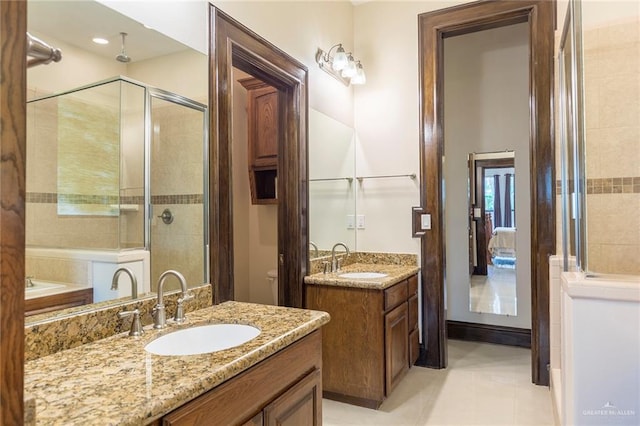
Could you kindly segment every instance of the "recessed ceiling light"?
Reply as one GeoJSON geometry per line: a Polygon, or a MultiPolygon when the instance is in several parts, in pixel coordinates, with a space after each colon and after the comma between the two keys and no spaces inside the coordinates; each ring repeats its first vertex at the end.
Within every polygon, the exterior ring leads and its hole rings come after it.
{"type": "Polygon", "coordinates": [[[94,37],[92,40],[94,43],[104,45],[109,44],[109,42],[107,39],[99,37],[94,37]]]}

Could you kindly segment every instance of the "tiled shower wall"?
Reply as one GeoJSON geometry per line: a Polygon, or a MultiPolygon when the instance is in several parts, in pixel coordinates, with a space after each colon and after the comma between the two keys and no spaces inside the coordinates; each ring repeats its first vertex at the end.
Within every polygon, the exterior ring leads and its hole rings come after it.
{"type": "MultiPolygon", "coordinates": [[[[154,107],[152,112],[154,133],[152,137],[151,160],[151,182],[153,214],[151,225],[151,281],[153,290],[161,273],[168,269],[176,269],[183,274],[189,285],[203,283],[204,260],[203,241],[203,157],[203,113],[183,106],[162,102],[159,107],[154,107]],[[174,216],[174,221],[170,224],[166,224],[158,217],[168,207],[174,216]]],[[[177,288],[177,281],[167,281],[165,288],[177,288]]]]}
{"type": "MultiPolygon", "coordinates": [[[[74,248],[120,248],[120,238],[119,231],[121,226],[126,227],[126,220],[122,220],[117,216],[71,216],[58,214],[58,97],[29,104],[27,110],[27,148],[26,241],[27,245],[51,247],[74,248]]],[[[101,193],[90,196],[85,196],[84,202],[96,202],[93,198],[101,198],[98,203],[118,204],[118,197],[101,197],[101,193]]],[[[131,220],[141,220],[137,212],[132,212],[133,216],[124,218],[131,220]]],[[[83,141],[82,129],[78,129],[78,140],[83,141]]],[[[29,91],[29,99],[37,95],[34,91],[29,91]]],[[[127,200],[132,203],[140,200],[127,200]]],[[[101,120],[102,116],[94,119],[101,120]]]]}
{"type": "MultiPolygon", "coordinates": [[[[159,275],[167,269],[176,269],[184,275],[190,285],[202,283],[204,267],[203,232],[203,112],[165,102],[153,110],[154,130],[152,153],[152,198],[153,214],[151,235],[152,253],[151,283],[155,284],[159,275]],[[158,217],[165,208],[170,208],[175,218],[172,224],[166,225],[158,217]]],[[[117,249],[143,246],[144,206],[143,188],[136,185],[121,187],[120,198],[97,195],[76,197],[78,202],[86,203],[91,202],[123,205],[119,216],[71,216],[58,214],[58,97],[32,103],[28,107],[27,182],[27,245],[46,247],[104,249],[117,249]]],[[[125,124],[125,132],[136,132],[141,123],[126,123],[127,117],[121,117],[125,124]]],[[[141,172],[123,170],[124,175],[141,174],[141,172]]],[[[167,283],[166,289],[177,287],[173,280],[167,283]]],[[[79,128],[77,139],[83,141],[83,130],[79,128]]],[[[29,98],[44,95],[30,91],[29,98]]],[[[123,161],[123,167],[130,166],[132,162],[123,161]]],[[[94,117],[99,121],[105,117],[94,117]]]]}
{"type": "MultiPolygon", "coordinates": [[[[640,188],[640,21],[637,15],[611,24],[591,27],[585,22],[583,30],[586,152],[587,200],[587,268],[592,272],[640,275],[640,188]]],[[[589,8],[589,3],[584,3],[585,8],[589,8]]]]}

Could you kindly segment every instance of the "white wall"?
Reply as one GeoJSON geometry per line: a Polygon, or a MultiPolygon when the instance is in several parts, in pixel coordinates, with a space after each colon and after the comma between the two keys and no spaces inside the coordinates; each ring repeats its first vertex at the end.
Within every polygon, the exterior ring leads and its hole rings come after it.
{"type": "MultiPolygon", "coordinates": [[[[366,85],[356,87],[354,106],[355,127],[358,140],[356,159],[356,173],[361,176],[420,173],[419,145],[418,25],[418,14],[463,3],[459,1],[430,1],[414,2],[392,1],[373,1],[354,6],[354,29],[355,51],[363,64],[368,77],[366,85]]],[[[359,251],[379,251],[400,252],[420,254],[420,239],[412,238],[411,207],[420,205],[419,188],[419,179],[398,178],[392,179],[365,180],[358,188],[357,208],[359,214],[364,214],[366,219],[366,230],[357,232],[357,247],[359,251]]]]}
{"type": "Polygon", "coordinates": [[[444,39],[445,101],[445,219],[446,273],[448,319],[461,321],[530,328],[530,228],[529,109],[529,72],[528,25],[525,23],[444,39]],[[515,188],[517,267],[517,317],[509,317],[469,311],[468,222],[468,173],[467,158],[469,153],[506,151],[515,151],[515,188]]]}
{"type": "MultiPolygon", "coordinates": [[[[317,110],[353,128],[353,88],[345,86],[320,69],[315,61],[315,55],[318,48],[325,50],[338,43],[342,43],[347,51],[353,49],[353,9],[351,3],[339,1],[334,2],[314,1],[293,2],[271,1],[211,1],[212,4],[305,65],[309,71],[309,107],[317,110]]],[[[356,55],[360,55],[356,48],[356,55]]]]}
{"type": "Polygon", "coordinates": [[[184,44],[201,53],[206,55],[208,51],[208,2],[204,0],[152,1],[134,0],[96,0],[104,5],[184,44]]]}

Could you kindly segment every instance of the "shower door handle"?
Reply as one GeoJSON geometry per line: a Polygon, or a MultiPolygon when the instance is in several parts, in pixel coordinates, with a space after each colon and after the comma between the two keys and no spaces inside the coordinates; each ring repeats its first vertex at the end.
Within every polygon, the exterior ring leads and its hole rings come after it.
{"type": "Polygon", "coordinates": [[[164,210],[160,216],[157,216],[162,219],[163,223],[167,225],[172,223],[174,219],[174,217],[171,211],[168,208],[164,210]]]}

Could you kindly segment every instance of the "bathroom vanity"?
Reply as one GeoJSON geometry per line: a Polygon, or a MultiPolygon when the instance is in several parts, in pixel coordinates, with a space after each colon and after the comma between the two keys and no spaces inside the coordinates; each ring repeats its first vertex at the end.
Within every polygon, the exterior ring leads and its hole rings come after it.
{"type": "Polygon", "coordinates": [[[326,311],[331,315],[332,320],[323,330],[323,395],[327,398],[376,409],[391,393],[417,359],[419,354],[418,310],[418,268],[413,266],[369,264],[354,264],[346,267],[341,273],[317,274],[306,277],[306,307],[326,311]],[[339,276],[346,272],[373,271],[386,275],[378,278],[346,278],[339,276]]]}
{"type": "Polygon", "coordinates": [[[160,424],[176,425],[189,424],[225,425],[232,424],[321,424],[322,340],[320,328],[329,321],[329,315],[323,312],[282,307],[235,302],[227,302],[189,313],[185,325],[172,324],[167,329],[155,330],[147,325],[144,335],[138,338],[130,337],[125,333],[28,361],[25,365],[25,395],[36,399],[36,424],[116,424],[121,425],[160,424]],[[185,356],[162,356],[148,353],[144,347],[154,339],[182,328],[219,323],[253,325],[261,330],[258,336],[236,347],[211,353],[185,356]]]}

